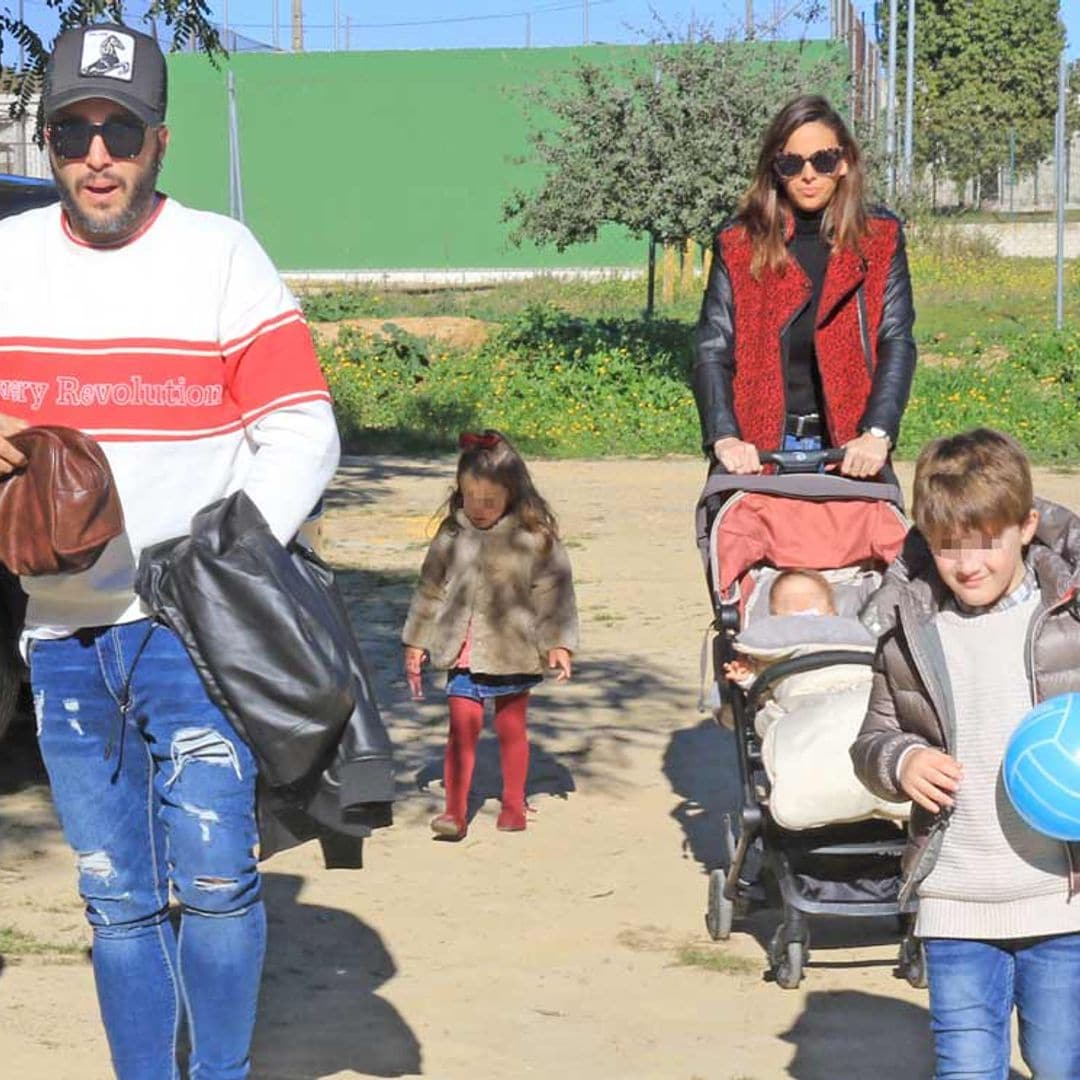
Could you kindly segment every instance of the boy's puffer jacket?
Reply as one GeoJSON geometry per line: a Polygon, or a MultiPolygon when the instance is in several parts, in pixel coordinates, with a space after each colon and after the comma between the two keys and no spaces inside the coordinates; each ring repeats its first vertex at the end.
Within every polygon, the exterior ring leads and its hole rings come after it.
{"type": "Polygon", "coordinates": [[[543,672],[549,648],[577,649],[578,631],[571,567],[564,547],[556,540],[547,545],[543,536],[525,529],[515,514],[508,514],[488,529],[477,529],[460,509],[442,523],[427,552],[402,635],[403,644],[426,649],[435,669],[449,669],[457,658],[471,623],[470,670],[490,675],[535,674],[543,672]]]}
{"type": "MultiPolygon", "coordinates": [[[[867,788],[880,797],[898,802],[908,798],[899,787],[896,765],[909,746],[929,746],[952,754],[955,743],[955,715],[943,650],[934,620],[949,592],[938,575],[924,537],[914,528],[907,538],[903,554],[891,568],[882,587],[870,598],[861,618],[880,637],[867,716],[850,752],[857,776],[867,788]]],[[[1041,599],[1030,629],[1026,664],[1035,702],[1063,693],[1080,692],[1080,519],[1065,507],[1036,498],[1041,520],[1027,556],[1038,583],[1041,599]]],[[[933,814],[913,803],[908,845],[903,860],[905,880],[901,895],[904,900],[934,866],[948,823],[948,811],[933,814]]],[[[1069,844],[1070,895],[1080,890],[1080,844],[1069,844]]]]}

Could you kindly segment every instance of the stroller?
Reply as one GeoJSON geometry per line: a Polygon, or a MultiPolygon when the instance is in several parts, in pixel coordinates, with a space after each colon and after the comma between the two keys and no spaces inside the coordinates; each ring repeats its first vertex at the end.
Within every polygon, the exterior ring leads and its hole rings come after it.
{"type": "MultiPolygon", "coordinates": [[[[767,608],[766,584],[781,569],[812,569],[830,578],[838,614],[854,616],[902,547],[908,528],[899,487],[888,483],[855,481],[819,471],[824,464],[841,460],[843,450],[761,452],[761,462],[777,467],[774,475],[737,476],[717,471],[709,476],[696,509],[697,534],[714,608],[713,665],[718,694],[714,716],[731,722],[736,745],[741,806],[722,820],[729,866],[710,871],[706,925],[713,940],[728,939],[735,916],[748,914],[754,904],[780,905],[783,917],[767,948],[771,975],[778,985],[791,990],[799,985],[809,953],[809,916],[896,917],[902,937],[897,973],[918,988],[926,985],[922,946],[912,934],[916,901],[899,902],[900,860],[905,844],[904,811],[895,806],[834,821],[777,821],[781,778],[770,779],[759,715],[783,680],[813,672],[816,679],[835,665],[863,681],[865,695],[873,659],[872,641],[862,650],[824,646],[765,667],[746,690],[724,680],[724,664],[735,658],[734,637],[767,608]]],[[[855,779],[845,750],[851,739],[845,735],[828,762],[805,760],[813,781],[823,789],[841,776],[866,799],[873,801],[855,779]]],[[[866,696],[856,698],[858,725],[866,696]]],[[[823,718],[830,720],[832,702],[826,697],[823,718]]],[[[797,757],[789,775],[804,763],[797,757]]]]}

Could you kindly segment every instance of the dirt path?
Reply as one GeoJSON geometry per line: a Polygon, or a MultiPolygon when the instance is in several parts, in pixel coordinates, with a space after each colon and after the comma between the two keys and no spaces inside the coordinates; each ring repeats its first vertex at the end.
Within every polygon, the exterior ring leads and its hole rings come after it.
{"type": "MultiPolygon", "coordinates": [[[[718,817],[732,800],[732,749],[728,737],[696,712],[699,647],[709,615],[689,514],[703,478],[700,464],[689,460],[539,463],[537,479],[559,512],[574,561],[583,620],[583,645],[577,677],[568,687],[545,685],[534,696],[530,785],[535,813],[525,834],[496,833],[497,802],[489,797],[461,845],[433,843],[425,823],[438,806],[444,701],[429,679],[429,699],[419,707],[409,702],[398,669],[397,634],[434,511],[448,487],[452,463],[363,457],[345,465],[333,490],[325,537],[370,659],[396,746],[401,794],[396,826],[368,843],[366,870],[326,872],[311,846],[274,858],[265,865],[271,940],[255,1052],[258,1080],[424,1075],[444,1080],[501,1080],[525,1076],[571,1080],[736,1080],[922,1077],[930,1074],[925,995],[891,976],[896,947],[887,926],[824,925],[815,929],[813,956],[801,989],[788,993],[762,981],[762,945],[773,924],[766,913],[719,946],[704,933],[705,868],[719,861],[718,817]]],[[[85,950],[88,938],[74,891],[72,859],[59,837],[30,736],[25,730],[5,746],[0,768],[0,1049],[3,1075],[28,1080],[96,1080],[110,1076],[85,950]]],[[[1043,473],[1039,491],[1080,509],[1080,476],[1043,473]]],[[[494,739],[488,731],[482,743],[477,790],[494,797],[499,781],[494,739]]]]}

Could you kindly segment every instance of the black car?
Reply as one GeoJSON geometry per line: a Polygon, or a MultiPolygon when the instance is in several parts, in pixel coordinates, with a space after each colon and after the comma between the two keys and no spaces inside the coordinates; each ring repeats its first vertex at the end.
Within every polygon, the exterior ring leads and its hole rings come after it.
{"type": "Polygon", "coordinates": [[[59,200],[55,184],[52,180],[6,174],[0,174],[0,218],[14,215],[30,209],[50,204],[59,200]]]}
{"type": "MultiPolygon", "coordinates": [[[[17,639],[25,608],[25,598],[16,578],[0,565],[0,739],[4,735],[22,706],[27,706],[26,672],[17,650],[17,639]]],[[[58,195],[54,181],[21,176],[0,174],[0,218],[14,215],[33,208],[57,202],[58,195]]]]}

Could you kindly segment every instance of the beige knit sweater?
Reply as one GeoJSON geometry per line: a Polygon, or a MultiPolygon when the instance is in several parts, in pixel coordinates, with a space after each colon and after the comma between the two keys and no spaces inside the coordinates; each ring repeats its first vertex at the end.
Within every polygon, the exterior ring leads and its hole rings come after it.
{"type": "Polygon", "coordinates": [[[1017,723],[1032,705],[1024,658],[1026,635],[1039,599],[1036,594],[1018,604],[976,615],[945,609],[937,615],[936,623],[946,657],[956,715],[955,757],[963,765],[964,773],[939,858],[919,889],[920,902],[916,931],[920,936],[972,939],[1007,939],[1080,931],[1080,899],[1068,902],[1067,857],[1064,845],[1031,830],[1013,808],[1003,787],[1001,767],[1007,742],[1017,723]]]}

